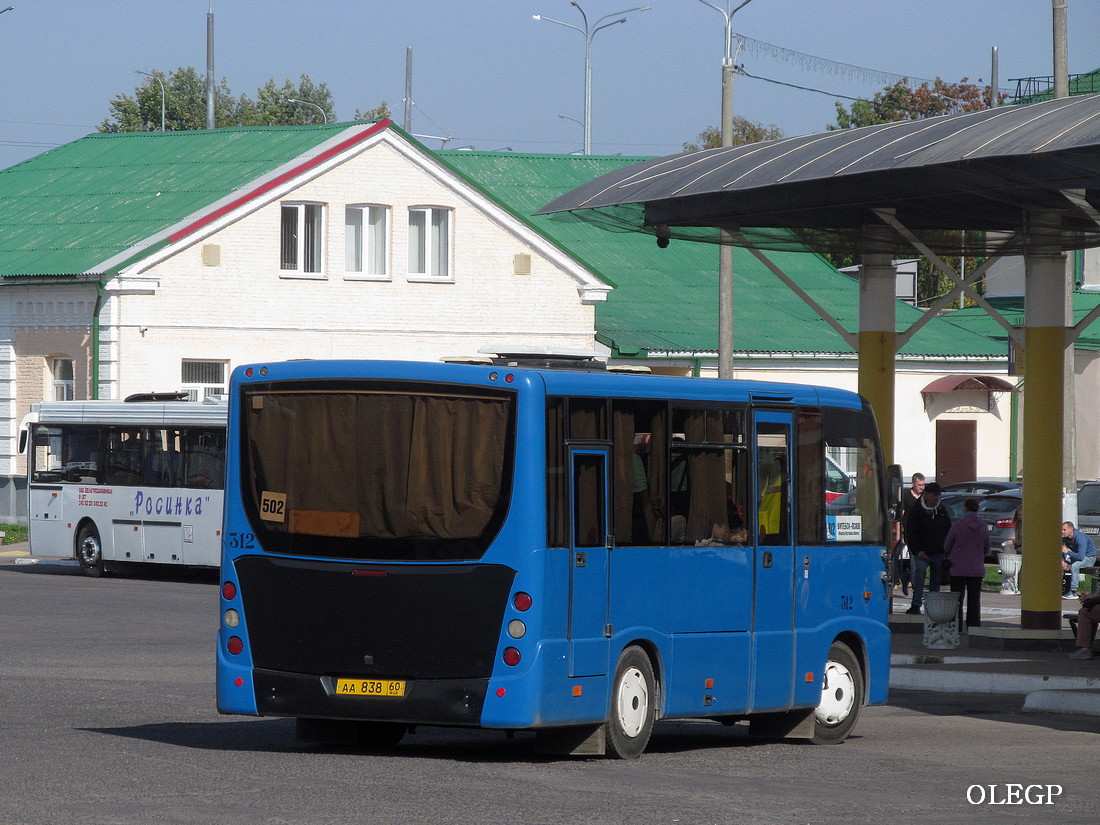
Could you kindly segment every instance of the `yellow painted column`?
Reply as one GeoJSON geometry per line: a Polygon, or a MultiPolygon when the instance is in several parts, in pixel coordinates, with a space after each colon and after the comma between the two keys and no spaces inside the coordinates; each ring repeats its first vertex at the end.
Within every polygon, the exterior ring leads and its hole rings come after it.
{"type": "Polygon", "coordinates": [[[1057,629],[1061,627],[1061,564],[1062,478],[1066,341],[1069,293],[1064,256],[1054,241],[1057,216],[1037,215],[1030,216],[1031,246],[1025,257],[1025,383],[1023,405],[1023,484],[1021,596],[1021,627],[1025,629],[1057,629]]]}
{"type": "Polygon", "coordinates": [[[858,390],[871,404],[876,416],[886,463],[894,463],[896,323],[896,271],[892,264],[892,256],[889,251],[893,233],[888,226],[867,226],[863,227],[863,248],[861,260],[859,295],[859,351],[858,390]]]}
{"type": "MultiPolygon", "coordinates": [[[[858,392],[871,403],[879,428],[884,457],[887,463],[894,463],[895,375],[896,331],[864,331],[859,332],[859,357],[858,392]]],[[[892,292],[890,300],[895,300],[892,292]]]]}

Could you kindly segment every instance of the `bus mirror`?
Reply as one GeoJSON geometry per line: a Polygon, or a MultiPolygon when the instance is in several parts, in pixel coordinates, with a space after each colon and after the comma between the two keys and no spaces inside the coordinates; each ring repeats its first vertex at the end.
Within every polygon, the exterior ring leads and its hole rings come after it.
{"type": "Polygon", "coordinates": [[[28,436],[28,432],[25,428],[19,432],[19,439],[18,452],[21,454],[25,452],[27,447],[28,436]]]}
{"type": "Polygon", "coordinates": [[[888,505],[891,521],[899,521],[901,516],[901,507],[903,488],[903,479],[902,468],[900,464],[888,465],[887,472],[888,494],[888,505]]]}

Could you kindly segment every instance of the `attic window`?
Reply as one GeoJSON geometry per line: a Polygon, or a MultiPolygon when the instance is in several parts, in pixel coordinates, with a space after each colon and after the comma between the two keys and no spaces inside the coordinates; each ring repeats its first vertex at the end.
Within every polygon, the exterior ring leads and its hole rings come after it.
{"type": "Polygon", "coordinates": [[[288,203],[281,206],[281,269],[285,272],[320,273],[322,269],[323,206],[319,204],[303,203],[294,204],[288,203]]]}

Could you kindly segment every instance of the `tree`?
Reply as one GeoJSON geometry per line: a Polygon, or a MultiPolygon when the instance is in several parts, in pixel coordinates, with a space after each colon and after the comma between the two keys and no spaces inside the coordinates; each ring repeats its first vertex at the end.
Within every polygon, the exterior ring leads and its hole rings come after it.
{"type": "MultiPolygon", "coordinates": [[[[826,126],[828,130],[855,128],[871,125],[973,111],[988,108],[990,88],[971,83],[965,77],[959,83],[948,83],[937,77],[931,88],[927,82],[917,87],[910,86],[907,80],[902,80],[877,92],[871,100],[858,100],[853,102],[850,109],[836,101],[837,121],[826,126]]],[[[1000,94],[998,102],[1003,101],[1004,96],[1000,94]]]]}
{"type": "MultiPolygon", "coordinates": [[[[204,130],[206,123],[206,81],[193,67],[181,67],[168,74],[155,70],[135,90],[134,95],[118,94],[109,105],[111,115],[96,128],[102,132],[158,131],[161,122],[162,82],[164,85],[165,129],[171,131],[204,130]]],[[[288,79],[279,87],[272,77],[258,92],[255,100],[244,95],[235,98],[224,77],[214,91],[215,124],[220,127],[312,124],[335,119],[332,94],[324,83],[317,85],[304,73],[296,85],[288,79]]]]}
{"type": "MultiPolygon", "coordinates": [[[[733,118],[733,146],[780,138],[784,136],[779,127],[774,124],[767,125],[736,115],[733,118]]],[[[706,128],[696,136],[694,143],[686,143],[682,145],[685,152],[692,152],[721,147],[721,128],[713,126],[706,128]]]]}
{"type": "Polygon", "coordinates": [[[357,121],[368,121],[377,122],[393,117],[388,104],[384,99],[379,106],[363,111],[357,108],[353,119],[357,121]]]}

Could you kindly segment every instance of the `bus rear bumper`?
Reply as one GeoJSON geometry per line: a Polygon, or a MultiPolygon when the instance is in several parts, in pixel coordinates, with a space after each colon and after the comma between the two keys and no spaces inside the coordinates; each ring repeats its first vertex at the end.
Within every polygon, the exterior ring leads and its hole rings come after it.
{"type": "Polygon", "coordinates": [[[252,672],[257,711],[261,715],[392,721],[419,724],[474,726],[480,725],[488,679],[408,680],[403,697],[343,696],[335,694],[335,677],[257,669],[252,672]]]}

